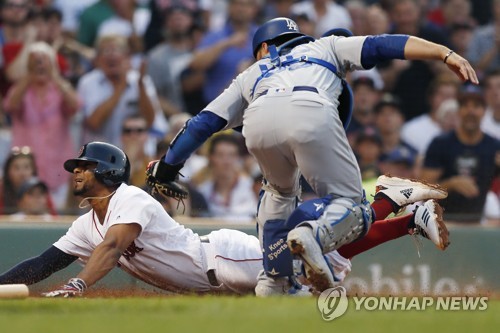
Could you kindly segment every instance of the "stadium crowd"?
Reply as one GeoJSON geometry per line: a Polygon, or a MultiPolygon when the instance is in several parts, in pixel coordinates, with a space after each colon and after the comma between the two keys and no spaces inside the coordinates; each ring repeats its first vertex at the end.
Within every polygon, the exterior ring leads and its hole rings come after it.
{"type": "MultiPolygon", "coordinates": [[[[470,60],[482,81],[479,87],[465,85],[446,72],[446,65],[420,61],[390,61],[371,70],[353,72],[347,77],[354,94],[354,112],[347,134],[357,156],[367,192],[375,192],[375,179],[382,174],[423,179],[444,185],[451,195],[443,203],[446,221],[500,226],[500,0],[479,1],[463,0],[270,0],[2,0],[0,10],[0,162],[2,166],[0,200],[0,214],[14,214],[17,221],[28,215],[40,215],[47,220],[53,215],[79,214],[82,210],[72,195],[69,174],[63,170],[63,161],[74,156],[82,144],[94,140],[109,142],[122,148],[130,158],[132,170],[131,184],[146,188],[144,171],[148,162],[164,154],[170,142],[188,119],[199,112],[227,86],[235,76],[253,63],[252,38],[259,24],[273,17],[284,16],[294,19],[303,33],[319,38],[331,28],[345,28],[357,35],[382,34],[409,34],[445,45],[470,60]]],[[[246,150],[241,133],[228,131],[216,136],[187,161],[181,172],[191,194],[184,207],[179,208],[176,202],[164,202],[170,213],[201,217],[213,217],[232,223],[253,221],[261,179],[258,166],[246,150]]],[[[304,182],[303,198],[315,197],[304,182]]]]}

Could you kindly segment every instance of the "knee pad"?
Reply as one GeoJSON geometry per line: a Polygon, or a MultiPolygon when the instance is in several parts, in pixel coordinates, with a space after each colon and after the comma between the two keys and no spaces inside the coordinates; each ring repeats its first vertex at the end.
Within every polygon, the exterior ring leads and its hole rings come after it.
{"type": "Polygon", "coordinates": [[[296,226],[305,221],[317,220],[322,216],[324,212],[326,207],[333,201],[333,197],[330,193],[329,195],[319,198],[309,200],[305,201],[296,208],[289,217],[286,222],[286,227],[290,230],[294,229],[296,226]]]}
{"type": "Polygon", "coordinates": [[[359,205],[352,200],[347,198],[340,198],[334,200],[326,207],[321,217],[316,220],[311,220],[303,222],[299,226],[307,225],[313,229],[313,233],[324,254],[337,249],[343,245],[347,244],[365,235],[368,231],[372,222],[372,211],[370,205],[364,202],[359,205]]]}
{"type": "Polygon", "coordinates": [[[263,231],[263,264],[266,275],[275,278],[289,276],[293,275],[293,266],[292,255],[288,247],[286,240],[287,235],[290,230],[286,227],[285,220],[280,219],[278,220],[269,220],[264,224],[263,231]]]}

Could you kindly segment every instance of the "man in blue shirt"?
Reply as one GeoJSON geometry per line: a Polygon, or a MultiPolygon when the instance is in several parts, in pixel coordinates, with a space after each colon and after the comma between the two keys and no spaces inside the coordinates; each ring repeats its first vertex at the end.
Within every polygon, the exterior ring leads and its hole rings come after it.
{"type": "Polygon", "coordinates": [[[202,70],[206,71],[206,76],[203,94],[206,103],[212,102],[229,84],[236,75],[247,67],[253,62],[252,49],[252,38],[258,26],[253,23],[258,10],[257,0],[230,0],[228,7],[228,20],[221,30],[210,32],[202,39],[195,54],[190,66],[195,70],[202,70]]]}
{"type": "Polygon", "coordinates": [[[483,132],[480,127],[481,120],[485,113],[485,102],[481,93],[476,91],[465,91],[459,97],[459,124],[454,131],[437,137],[432,141],[426,153],[422,174],[422,178],[430,182],[438,182],[449,190],[449,195],[447,199],[443,200],[442,204],[445,209],[445,219],[460,222],[480,222],[487,194],[494,178],[499,172],[500,141],[493,138],[483,132]]]}

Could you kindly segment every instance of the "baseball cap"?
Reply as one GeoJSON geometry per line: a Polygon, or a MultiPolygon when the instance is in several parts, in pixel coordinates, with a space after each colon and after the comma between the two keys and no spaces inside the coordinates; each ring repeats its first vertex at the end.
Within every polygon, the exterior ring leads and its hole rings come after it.
{"type": "Polygon", "coordinates": [[[377,129],[373,127],[366,127],[362,129],[356,134],[356,144],[358,144],[364,141],[370,141],[374,142],[379,145],[382,145],[382,140],[379,134],[377,129]]]}
{"type": "Polygon", "coordinates": [[[46,193],[48,192],[48,188],[46,184],[43,181],[36,177],[32,177],[25,181],[20,187],[17,193],[17,198],[20,199],[27,193],[33,189],[38,187],[38,188],[42,189],[43,192],[46,193]]]}
{"type": "Polygon", "coordinates": [[[355,89],[360,85],[365,85],[369,87],[374,90],[378,90],[375,84],[375,82],[371,77],[367,76],[359,76],[354,79],[352,83],[352,88],[355,89]]]}
{"type": "Polygon", "coordinates": [[[381,98],[374,108],[374,112],[377,114],[380,112],[383,107],[387,106],[391,106],[395,108],[400,112],[402,112],[401,107],[401,103],[399,98],[391,94],[387,93],[385,93],[381,98]]]}
{"type": "Polygon", "coordinates": [[[414,164],[416,160],[416,152],[411,150],[410,148],[404,146],[400,146],[390,152],[382,157],[381,160],[382,162],[393,163],[404,163],[410,166],[414,165],[414,164]]]}
{"type": "Polygon", "coordinates": [[[474,101],[486,107],[486,103],[484,97],[483,92],[480,86],[467,83],[462,86],[459,92],[457,99],[459,105],[463,105],[465,103],[469,101],[474,101]]]}

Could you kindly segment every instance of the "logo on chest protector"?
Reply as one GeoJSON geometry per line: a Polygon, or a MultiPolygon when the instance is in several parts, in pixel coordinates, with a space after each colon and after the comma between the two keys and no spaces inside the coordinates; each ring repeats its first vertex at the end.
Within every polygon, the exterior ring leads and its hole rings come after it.
{"type": "Polygon", "coordinates": [[[144,248],[137,247],[134,241],[128,246],[128,247],[122,254],[123,258],[124,256],[127,261],[130,261],[130,258],[135,256],[135,254],[140,252],[143,251],[144,248]]]}

